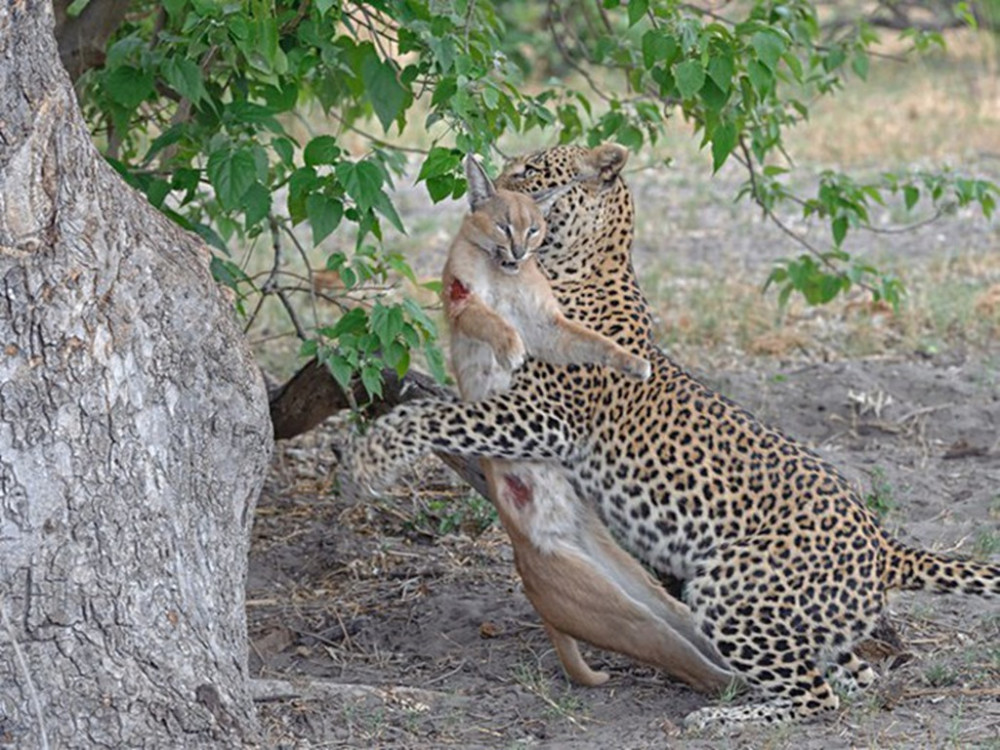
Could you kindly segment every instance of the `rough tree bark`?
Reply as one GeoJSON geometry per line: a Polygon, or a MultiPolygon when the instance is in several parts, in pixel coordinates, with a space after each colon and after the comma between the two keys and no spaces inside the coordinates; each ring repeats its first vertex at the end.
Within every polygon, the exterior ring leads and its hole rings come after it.
{"type": "Polygon", "coordinates": [[[244,587],[251,518],[273,444],[265,390],[257,368],[208,271],[208,254],[200,241],[171,224],[119,179],[93,148],[56,48],[51,7],[46,0],[12,0],[0,4],[0,743],[27,748],[62,747],[164,748],[244,745],[257,737],[256,717],[247,681],[244,587]]]}

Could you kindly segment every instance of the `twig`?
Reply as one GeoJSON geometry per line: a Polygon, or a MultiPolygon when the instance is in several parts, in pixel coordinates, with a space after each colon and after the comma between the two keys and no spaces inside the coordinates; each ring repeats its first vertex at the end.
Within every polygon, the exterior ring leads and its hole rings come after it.
{"type": "Polygon", "coordinates": [[[290,227],[286,224],[282,222],[281,227],[291,240],[293,245],[299,253],[305,265],[310,292],[310,299],[314,322],[319,320],[318,309],[315,292],[316,287],[311,262],[307,253],[290,227]]]}
{"type": "MultiPolygon", "coordinates": [[[[552,39],[565,62],[584,78],[591,90],[599,97],[605,101],[610,102],[611,98],[599,87],[591,75],[571,57],[569,50],[565,45],[558,30],[556,29],[553,11],[559,7],[555,0],[550,0],[549,5],[550,11],[548,23],[552,39]]],[[[568,28],[565,18],[560,12],[559,18],[563,26],[568,28]]]]}
{"type": "Polygon", "coordinates": [[[382,45],[382,38],[386,34],[377,28],[374,21],[365,4],[359,0],[356,0],[355,5],[365,18],[366,25],[372,35],[372,39],[380,54],[383,60],[390,60],[391,57],[382,45]]]}
{"type": "Polygon", "coordinates": [[[13,651],[15,659],[25,681],[24,686],[37,718],[40,736],[40,745],[43,750],[49,750],[49,745],[43,712],[37,691],[23,651],[18,641],[6,611],[6,603],[0,596],[0,617],[13,651]]]}
{"type": "Polygon", "coordinates": [[[332,110],[327,115],[340,122],[344,129],[351,131],[369,140],[377,146],[405,153],[412,153],[425,155],[429,153],[429,150],[415,147],[408,147],[388,142],[349,123],[332,110]]]}
{"type": "Polygon", "coordinates": [[[380,686],[356,683],[339,683],[315,680],[302,683],[276,679],[255,679],[250,681],[250,692],[256,702],[263,702],[294,699],[318,700],[375,697],[387,702],[399,703],[419,711],[428,710],[429,704],[449,698],[456,699],[446,693],[407,686],[380,686]]]}
{"type": "Polygon", "coordinates": [[[903,695],[904,698],[912,698],[932,696],[951,697],[963,696],[966,697],[995,697],[1000,696],[1000,688],[912,688],[904,690],[903,695]]]}
{"type": "MultiPolygon", "coordinates": [[[[744,158],[738,160],[748,169],[752,195],[755,203],[760,207],[767,218],[785,234],[807,250],[811,254],[818,258],[823,265],[835,272],[840,272],[836,265],[814,245],[786,225],[761,198],[758,192],[755,169],[753,165],[752,158],[744,138],[740,136],[739,145],[744,158]]],[[[877,290],[869,284],[863,281],[857,281],[857,285],[874,294],[877,290]]]]}
{"type": "Polygon", "coordinates": [[[877,234],[889,235],[896,234],[904,234],[934,223],[944,216],[944,211],[938,207],[932,216],[905,226],[899,227],[882,228],[869,225],[860,225],[859,229],[871,232],[877,234]]]}
{"type": "Polygon", "coordinates": [[[308,335],[300,322],[296,313],[287,296],[286,292],[282,289],[278,289],[274,293],[284,306],[295,329],[296,335],[300,340],[305,341],[308,339],[308,335]]]}
{"type": "MultiPolygon", "coordinates": [[[[244,328],[244,335],[248,332],[268,295],[274,291],[275,279],[279,272],[280,263],[282,254],[281,249],[280,236],[277,221],[272,215],[269,219],[269,226],[272,237],[272,247],[274,259],[266,280],[260,286],[260,297],[244,328]]],[[[297,332],[300,328],[297,322],[293,319],[297,332]]]]}

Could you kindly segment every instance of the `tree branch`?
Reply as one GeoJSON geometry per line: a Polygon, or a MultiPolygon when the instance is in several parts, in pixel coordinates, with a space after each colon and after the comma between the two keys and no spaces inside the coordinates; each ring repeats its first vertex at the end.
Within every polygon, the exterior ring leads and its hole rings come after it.
{"type": "Polygon", "coordinates": [[[107,41],[124,19],[129,5],[128,0],[91,0],[76,17],[70,16],[67,11],[73,0],[54,0],[53,5],[55,16],[55,32],[61,61],[74,83],[85,71],[104,64],[107,41]]]}
{"type": "MultiPolygon", "coordinates": [[[[353,394],[346,393],[333,378],[325,366],[314,359],[304,366],[283,385],[273,390],[270,395],[270,412],[276,440],[288,439],[311,430],[328,417],[351,406],[351,396],[356,403],[364,403],[368,396],[360,382],[353,383],[353,394]]],[[[401,379],[393,369],[385,368],[383,372],[383,399],[365,406],[363,411],[367,417],[373,418],[389,412],[396,405],[417,399],[430,398],[455,401],[456,397],[453,391],[439,384],[426,374],[413,370],[401,379]]],[[[438,453],[438,457],[483,496],[488,497],[486,480],[477,460],[438,453]]]]}

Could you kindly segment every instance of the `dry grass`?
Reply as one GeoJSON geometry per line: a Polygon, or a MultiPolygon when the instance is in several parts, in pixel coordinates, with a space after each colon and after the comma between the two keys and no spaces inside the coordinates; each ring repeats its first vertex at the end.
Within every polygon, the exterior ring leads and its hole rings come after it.
{"type": "MultiPolygon", "coordinates": [[[[954,160],[990,154],[1000,158],[1000,78],[997,74],[1000,61],[996,40],[987,34],[959,31],[947,33],[947,52],[937,52],[905,64],[885,59],[873,60],[868,82],[854,80],[838,95],[815,102],[809,126],[792,131],[788,149],[805,163],[833,163],[843,166],[884,165],[889,162],[954,160]]],[[[889,44],[885,48],[892,53],[897,45],[889,44]]]]}
{"type": "Polygon", "coordinates": [[[681,361],[698,366],[718,366],[738,360],[747,367],[752,359],[773,357],[785,360],[827,360],[882,355],[932,355],[953,347],[989,348],[1000,338],[1000,254],[969,253],[945,260],[932,258],[895,269],[909,291],[898,312],[885,303],[875,302],[861,289],[822,307],[809,307],[799,299],[793,299],[784,311],[779,310],[774,293],[764,293],[752,274],[735,278],[715,266],[687,268],[684,277],[652,269],[646,273],[643,286],[656,312],[655,335],[659,343],[681,361]]]}

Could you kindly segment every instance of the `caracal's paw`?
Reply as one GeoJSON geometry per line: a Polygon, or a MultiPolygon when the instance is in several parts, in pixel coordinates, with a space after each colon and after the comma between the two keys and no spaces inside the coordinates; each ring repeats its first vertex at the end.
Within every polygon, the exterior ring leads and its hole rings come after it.
{"type": "Polygon", "coordinates": [[[647,359],[626,353],[614,358],[610,364],[612,368],[618,370],[632,379],[640,381],[646,381],[651,377],[652,371],[651,363],[647,359]]]}
{"type": "Polygon", "coordinates": [[[519,334],[512,327],[503,335],[495,348],[495,354],[498,362],[502,368],[511,372],[517,369],[524,363],[526,356],[525,346],[519,334]]]}

